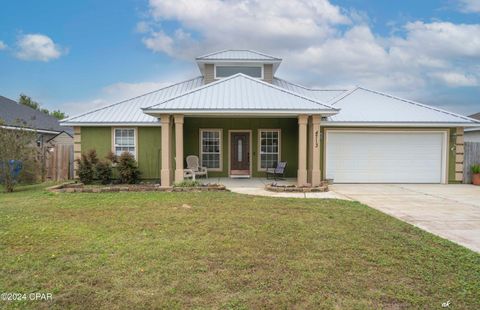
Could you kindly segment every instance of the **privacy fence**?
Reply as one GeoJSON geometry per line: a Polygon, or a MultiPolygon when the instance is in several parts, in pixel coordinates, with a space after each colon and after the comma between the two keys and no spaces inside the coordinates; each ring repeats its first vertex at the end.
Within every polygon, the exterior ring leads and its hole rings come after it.
{"type": "Polygon", "coordinates": [[[58,144],[48,150],[46,158],[46,180],[53,180],[58,181],[67,180],[73,178],[73,145],[69,144],[58,144]]]}
{"type": "Polygon", "coordinates": [[[480,142],[465,142],[464,147],[465,152],[464,155],[464,183],[471,183],[471,178],[472,174],[471,170],[471,166],[475,164],[480,164],[480,142]]]}

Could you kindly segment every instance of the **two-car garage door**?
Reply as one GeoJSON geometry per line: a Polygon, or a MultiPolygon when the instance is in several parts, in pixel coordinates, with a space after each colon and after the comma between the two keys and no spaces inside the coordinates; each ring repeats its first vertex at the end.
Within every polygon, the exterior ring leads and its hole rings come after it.
{"type": "Polygon", "coordinates": [[[326,130],[326,156],[325,167],[327,179],[332,179],[336,183],[445,183],[446,165],[446,145],[447,137],[445,131],[356,131],[326,130]]]}

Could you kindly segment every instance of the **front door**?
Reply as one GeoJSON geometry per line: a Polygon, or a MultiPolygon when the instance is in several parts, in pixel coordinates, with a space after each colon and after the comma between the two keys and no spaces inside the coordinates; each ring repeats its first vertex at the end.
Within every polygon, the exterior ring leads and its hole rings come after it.
{"type": "Polygon", "coordinates": [[[230,168],[231,168],[230,175],[250,175],[250,150],[249,140],[250,136],[249,132],[231,132],[231,141],[230,168]]]}

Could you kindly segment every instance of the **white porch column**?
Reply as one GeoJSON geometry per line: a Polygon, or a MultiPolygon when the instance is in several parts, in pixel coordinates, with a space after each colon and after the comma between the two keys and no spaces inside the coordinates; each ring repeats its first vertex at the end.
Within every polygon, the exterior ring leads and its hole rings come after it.
{"type": "Polygon", "coordinates": [[[162,156],[161,161],[161,186],[167,187],[172,185],[170,166],[171,168],[171,149],[170,144],[171,146],[170,139],[171,135],[170,130],[170,115],[161,115],[160,119],[161,123],[161,152],[162,156]]]}
{"type": "Polygon", "coordinates": [[[298,130],[299,134],[298,143],[298,160],[297,181],[297,186],[303,186],[307,184],[307,131],[308,115],[298,115],[298,124],[299,126],[298,130]]]}
{"type": "Polygon", "coordinates": [[[321,115],[312,115],[312,135],[311,139],[312,155],[312,165],[311,180],[312,186],[319,186],[321,181],[320,160],[320,125],[321,115]]]}
{"type": "Polygon", "coordinates": [[[184,115],[174,115],[175,129],[175,143],[176,147],[175,168],[175,182],[179,182],[183,181],[184,177],[184,163],[183,156],[184,158],[183,145],[183,133],[184,115]]]}

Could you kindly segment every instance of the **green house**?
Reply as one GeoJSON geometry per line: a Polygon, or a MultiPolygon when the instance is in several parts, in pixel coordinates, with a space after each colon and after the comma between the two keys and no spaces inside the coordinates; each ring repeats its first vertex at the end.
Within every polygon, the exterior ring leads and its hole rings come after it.
{"type": "Polygon", "coordinates": [[[200,76],[127,100],[96,109],[64,120],[61,125],[74,127],[75,156],[94,148],[101,157],[111,151],[117,154],[127,151],[134,154],[144,179],[160,180],[162,186],[170,186],[174,182],[183,180],[186,175],[187,156],[196,155],[201,166],[207,168],[209,176],[239,178],[264,177],[267,169],[276,167],[278,162],[287,162],[285,176],[296,178],[299,185],[316,185],[326,178],[338,183],[445,183],[462,181],[463,171],[463,135],[465,127],[480,126],[476,120],[450,112],[362,87],[351,89],[316,89],[298,85],[276,77],[275,73],[282,62],[280,58],[249,50],[225,50],[196,58],[200,76]]]}

